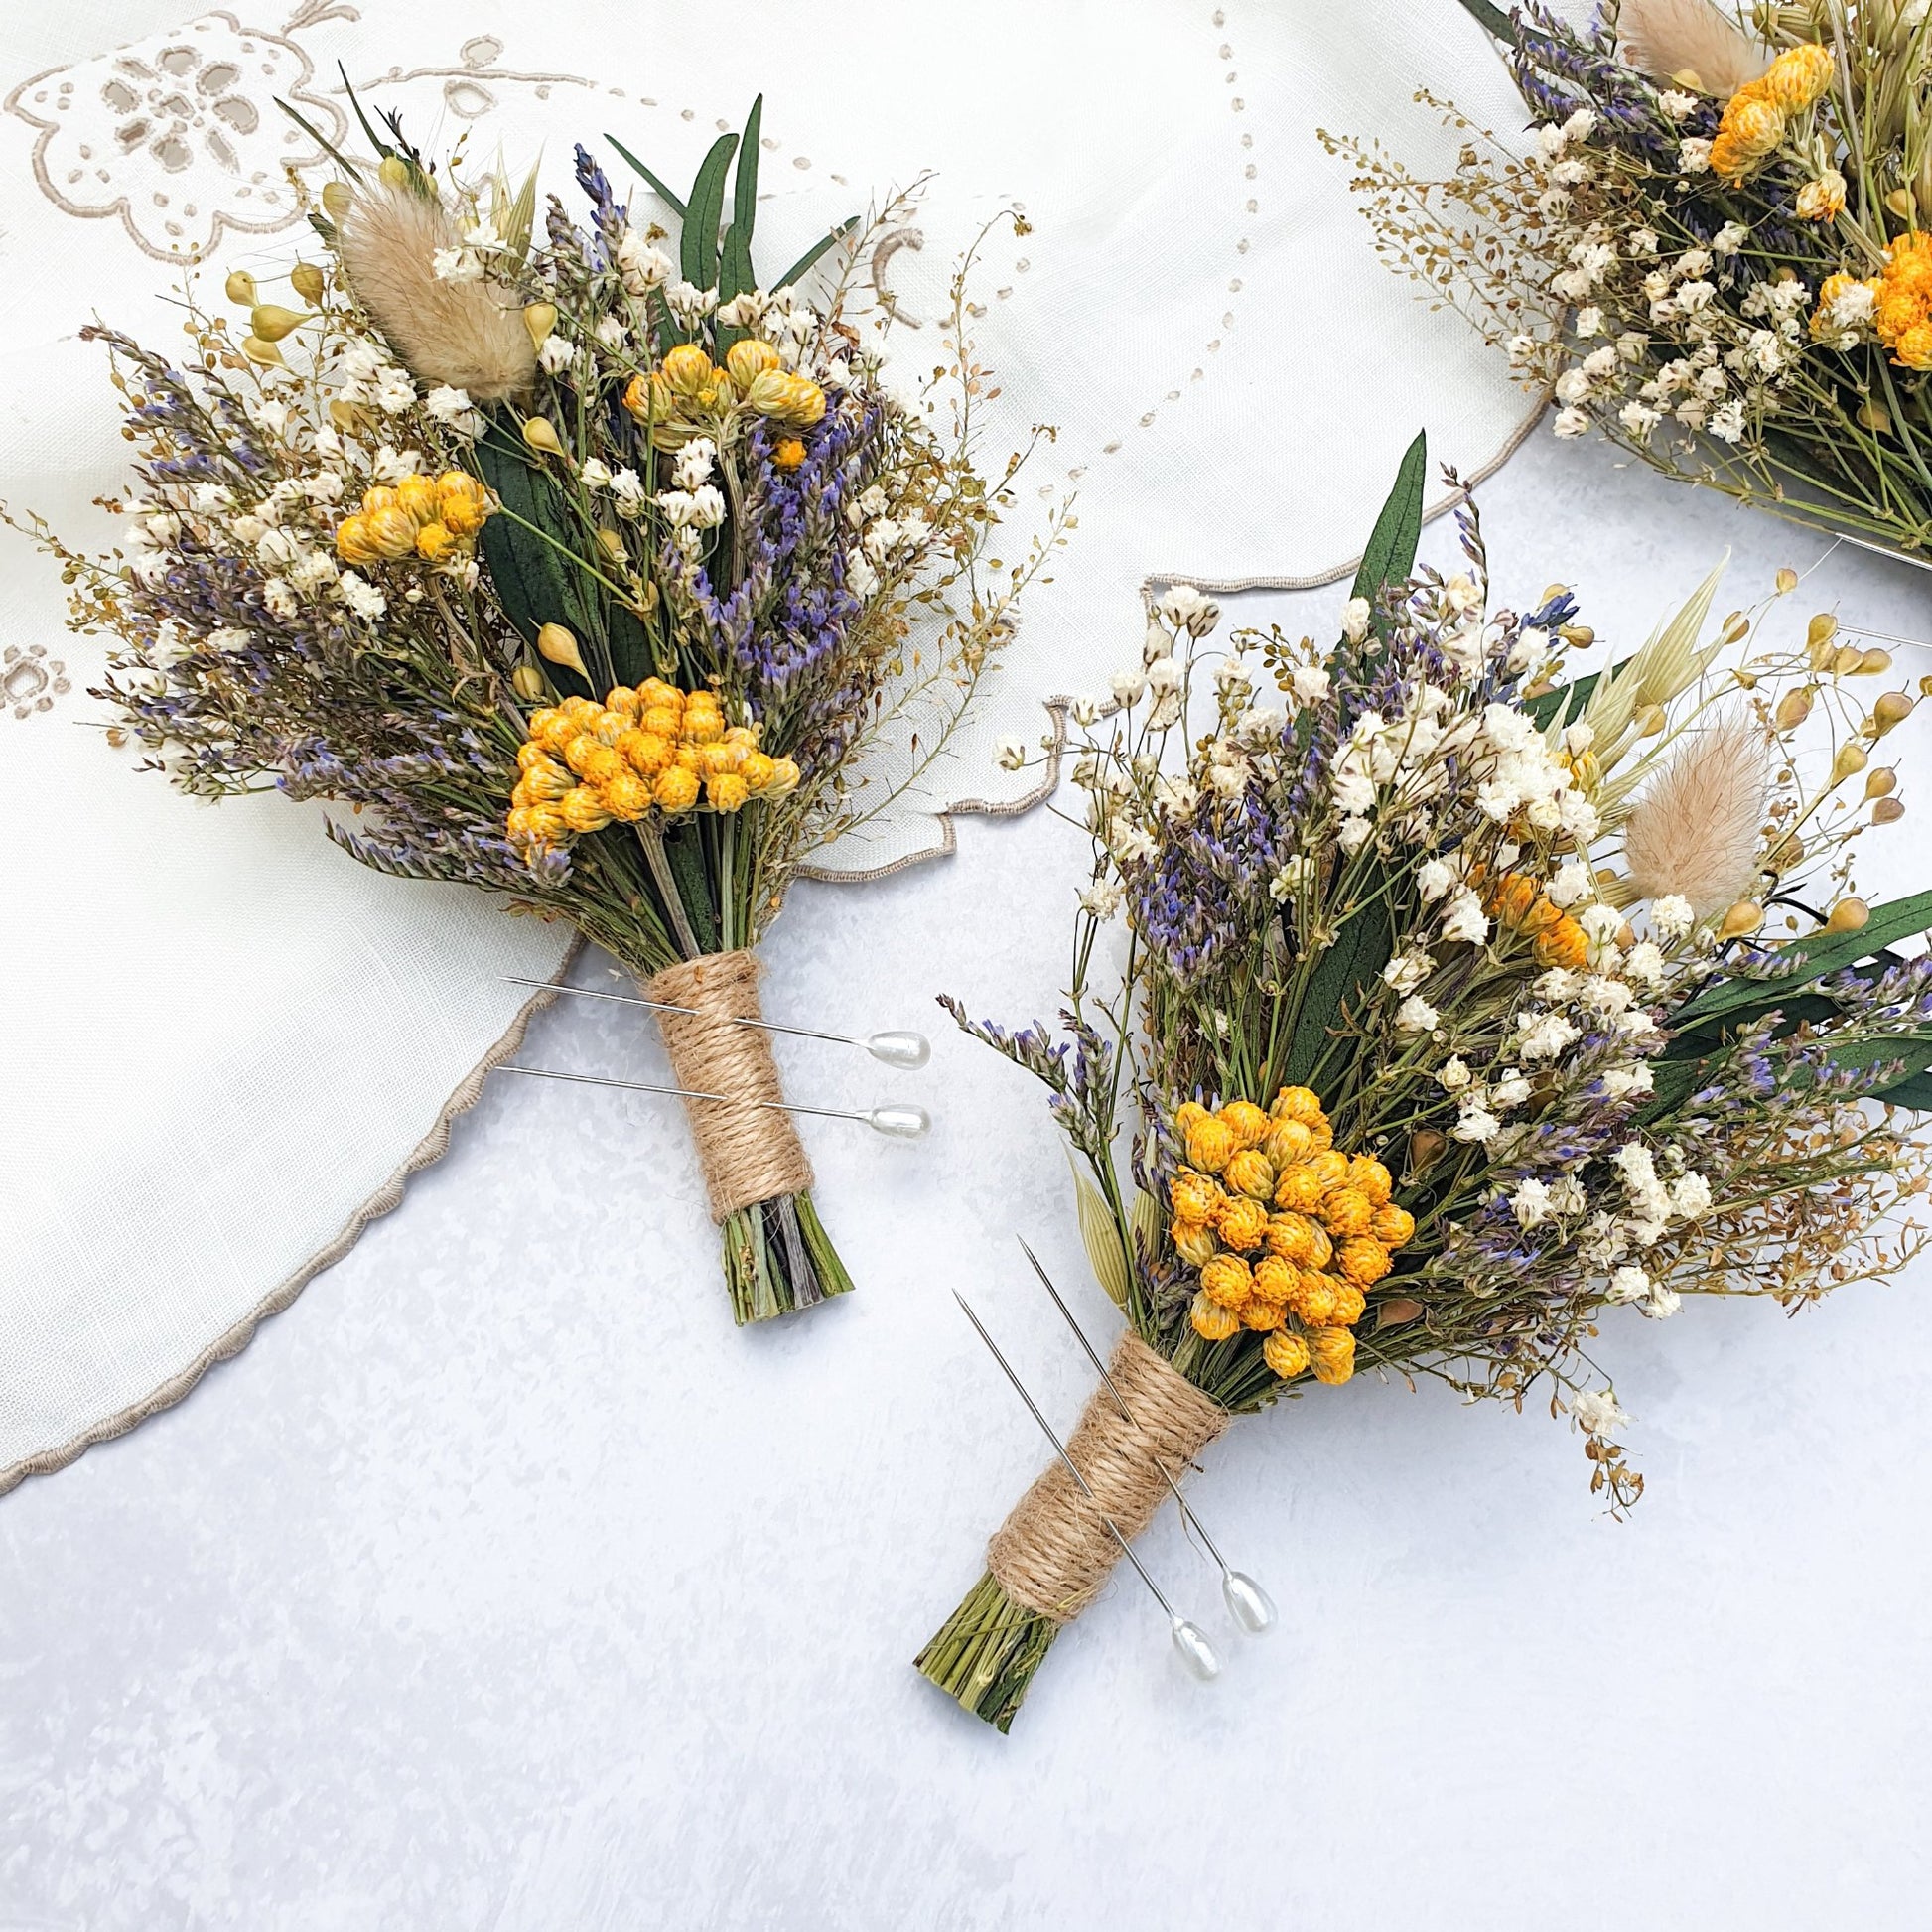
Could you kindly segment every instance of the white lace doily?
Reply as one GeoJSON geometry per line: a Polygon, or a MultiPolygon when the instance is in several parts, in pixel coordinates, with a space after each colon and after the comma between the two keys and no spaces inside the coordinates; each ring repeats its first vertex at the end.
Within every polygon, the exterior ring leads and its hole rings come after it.
{"type": "MultiPolygon", "coordinates": [[[[924,365],[953,256],[1001,205],[1023,205],[1032,232],[991,242],[976,287],[981,349],[1003,384],[989,458],[1043,422],[1059,433],[1025,475],[1009,554],[1072,491],[1079,526],[1026,612],[1021,639],[930,792],[826,859],[831,871],[860,877],[948,848],[947,809],[1022,809],[1037,782],[994,767],[997,737],[1041,735],[1047,697],[1096,689],[1140,634],[1140,585],[1152,573],[1225,582],[1316,578],[1349,559],[1418,425],[1439,455],[1476,474],[1507,448],[1525,405],[1459,320],[1431,313],[1379,266],[1316,125],[1386,134],[1419,162],[1446,140],[1409,96],[1425,80],[1505,126],[1522,116],[1485,37],[1456,9],[1365,0],[1329,9],[1150,0],[1108,8],[747,2],[722,43],[715,14],[664,3],[625,10],[575,0],[532,11],[492,0],[447,9],[330,0],[180,18],[180,0],[102,0],[10,18],[0,65],[0,263],[14,298],[0,381],[0,495],[83,536],[124,462],[101,359],[73,336],[96,313],[165,347],[182,255],[271,270],[301,246],[286,168],[314,166],[316,147],[274,104],[293,99],[325,134],[345,129],[339,62],[369,100],[401,109],[417,139],[522,163],[538,151],[567,200],[570,145],[614,133],[676,182],[761,86],[767,94],[760,230],[774,251],[929,169],[937,174],[886,274],[906,369],[924,365]]],[[[8,812],[8,1101],[0,1168],[8,1239],[0,1259],[0,1482],[58,1463],[177,1395],[393,1200],[522,1008],[503,975],[549,976],[566,940],[475,895],[368,875],[321,839],[313,816],[272,797],[208,808],[181,798],[95,732],[99,642],[67,633],[55,575],[13,536],[0,541],[0,795],[8,812]]]]}

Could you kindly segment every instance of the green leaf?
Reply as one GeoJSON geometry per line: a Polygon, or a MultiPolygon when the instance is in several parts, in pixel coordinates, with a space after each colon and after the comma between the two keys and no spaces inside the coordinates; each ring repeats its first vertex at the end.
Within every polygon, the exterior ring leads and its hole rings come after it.
{"type": "Polygon", "coordinates": [[[1517,45],[1516,31],[1510,18],[1488,0],[1460,0],[1463,7],[1484,29],[1505,46],[1512,47],[1517,45]]]}
{"type": "Polygon", "coordinates": [[[1117,1306],[1127,1308],[1131,1290],[1131,1271],[1119,1230],[1106,1200],[1098,1185],[1075,1165],[1071,1149],[1067,1151],[1075,1189],[1077,1214],[1080,1231],[1095,1278],[1117,1306]]]}
{"type": "Polygon", "coordinates": [[[738,154],[738,163],[734,180],[732,209],[732,225],[742,236],[748,248],[755,228],[762,97],[760,93],[755,100],[747,120],[738,154]]]}
{"type": "Polygon", "coordinates": [[[1356,1003],[1361,990],[1377,978],[1393,952],[1393,926],[1385,898],[1380,897],[1345,920],[1334,942],[1316,963],[1295,1023],[1283,1076],[1286,1084],[1307,1084],[1328,1047],[1330,1032],[1346,1004],[1356,1003]]]}
{"type": "Polygon", "coordinates": [[[606,133],[605,138],[623,161],[632,168],[673,211],[682,222],[686,216],[686,204],[653,172],[613,135],[606,133]]]}
{"type": "MultiPolygon", "coordinates": [[[[1564,685],[1525,701],[1522,709],[1538,727],[1547,730],[1554,721],[1566,726],[1574,722],[1588,701],[1604,672],[1591,672],[1564,685]]],[[[1608,675],[1612,678],[1626,669],[1630,660],[1624,659],[1609,667],[1608,675]]]]}
{"type": "Polygon", "coordinates": [[[1413,564],[1421,533],[1427,458],[1426,432],[1419,432],[1403,457],[1394,485],[1374,525],[1351,589],[1351,598],[1373,599],[1386,584],[1405,582],[1413,564]]]}
{"type": "Polygon", "coordinates": [[[1877,1097],[1891,1104],[1924,1112],[1932,1112],[1932,1074],[1921,1071],[1901,1080],[1885,1090],[1877,1097]]]}
{"type": "Polygon", "coordinates": [[[735,134],[721,135],[709,151],[694,182],[684,218],[680,242],[681,270],[684,279],[702,291],[718,286],[719,231],[722,219],[726,177],[741,137],[735,134]]]}
{"type": "Polygon", "coordinates": [[[683,905],[701,949],[708,952],[717,950],[720,942],[711,892],[711,880],[702,840],[702,823],[697,815],[688,815],[664,837],[665,854],[683,905]]]}
{"type": "Polygon", "coordinates": [[[1925,933],[1932,925],[1932,890],[1874,907],[1865,926],[1858,931],[1839,934],[1819,933],[1779,949],[1779,963],[1796,960],[1796,968],[1769,982],[1753,979],[1729,979],[1705,988],[1666,1023],[1675,1032],[1689,1024],[1733,1013],[1747,1005],[1763,1010],[1778,1005],[1820,977],[1857,965],[1897,941],[1925,933]]]}
{"type": "Polygon", "coordinates": [[[782,275],[771,286],[773,292],[793,285],[814,267],[823,255],[847,237],[858,227],[860,218],[856,213],[836,225],[814,244],[782,275]]]}
{"type": "Polygon", "coordinates": [[[1932,1034],[1896,1035],[1860,1039],[1834,1049],[1831,1055],[1833,1065],[1852,1071],[1864,1071],[1887,1062],[1904,1061],[1904,1069],[1897,1080],[1904,1081],[1924,1072],[1932,1063],[1932,1034]]]}

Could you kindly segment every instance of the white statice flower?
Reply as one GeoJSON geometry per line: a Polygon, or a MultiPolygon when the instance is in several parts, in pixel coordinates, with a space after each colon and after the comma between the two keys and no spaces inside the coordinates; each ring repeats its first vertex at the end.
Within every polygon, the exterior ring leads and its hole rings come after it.
{"type": "Polygon", "coordinates": [[[1471,1086],[1473,1078],[1471,1070],[1459,1055],[1453,1055],[1439,1068],[1435,1077],[1446,1092],[1454,1093],[1462,1092],[1471,1086]]]}
{"type": "Polygon", "coordinates": [[[1601,974],[1584,976],[1576,989],[1577,997],[1582,1005],[1590,1012],[1606,1016],[1618,1015],[1630,1007],[1635,997],[1634,990],[1626,981],[1601,974]]]}
{"type": "Polygon", "coordinates": [[[1682,1298],[1677,1292],[1659,1283],[1654,1286],[1649,1299],[1640,1311],[1649,1319],[1663,1319],[1672,1316],[1682,1309],[1682,1298]]]}
{"type": "Polygon", "coordinates": [[[1631,399],[1618,410],[1618,421],[1628,433],[1639,441],[1646,440],[1654,431],[1661,420],[1660,413],[1639,400],[1631,399]]]}
{"type": "Polygon", "coordinates": [[[1156,602],[1154,609],[1175,630],[1185,629],[1197,640],[1205,638],[1214,628],[1220,616],[1219,606],[1191,585],[1173,584],[1156,602]]]}
{"type": "Polygon", "coordinates": [[[1068,705],[1068,714],[1074,723],[1084,729],[1090,727],[1098,721],[1105,708],[1104,700],[1090,697],[1082,697],[1071,700],[1068,705]]]}
{"type": "Polygon", "coordinates": [[[445,247],[434,250],[431,257],[432,270],[436,279],[456,283],[465,283],[480,280],[483,273],[483,262],[475,250],[463,247],[445,247]]]}
{"type": "Polygon", "coordinates": [[[377,375],[371,390],[371,399],[379,409],[388,414],[401,414],[413,408],[418,400],[414,381],[405,370],[391,363],[377,375]]]}
{"type": "Polygon", "coordinates": [[[1372,821],[1363,816],[1347,816],[1341,820],[1336,833],[1337,844],[1344,853],[1351,856],[1360,851],[1367,842],[1373,831],[1372,821]]]}
{"type": "Polygon", "coordinates": [[[1582,403],[1590,396],[1592,385],[1589,377],[1580,366],[1564,371],[1554,384],[1554,394],[1559,402],[1570,404],[1582,403]]]}
{"type": "Polygon", "coordinates": [[[580,466],[578,472],[579,480],[586,489],[595,491],[609,488],[613,482],[613,473],[606,464],[593,456],[585,460],[580,466]]]}
{"type": "Polygon", "coordinates": [[[1611,1275],[1606,1291],[1606,1299],[1618,1303],[1633,1303],[1647,1299],[1652,1291],[1651,1279],[1645,1270],[1635,1265],[1624,1265],[1615,1269],[1611,1275]]]}
{"type": "Polygon", "coordinates": [[[1583,1213],[1587,1204],[1587,1197],[1584,1185],[1575,1175],[1565,1174],[1550,1185],[1549,1192],[1549,1205],[1554,1214],[1567,1218],[1583,1213]]]}
{"type": "Polygon", "coordinates": [[[422,453],[415,448],[399,449],[386,443],[378,448],[370,463],[370,473],[377,482],[387,483],[399,483],[404,478],[421,473],[422,453]]]}
{"type": "Polygon", "coordinates": [[[1701,174],[1709,171],[1712,140],[1694,137],[1685,139],[1680,143],[1679,160],[1679,173],[1689,176],[1701,174]]]}
{"type": "Polygon", "coordinates": [[[1490,921],[1483,909],[1480,898],[1474,892],[1465,888],[1457,892],[1447,908],[1442,929],[1443,937],[1448,941],[1478,944],[1487,939],[1490,921]]]}
{"type": "Polygon", "coordinates": [[[765,292],[754,289],[742,292],[730,302],[720,306],[717,312],[719,322],[727,328],[756,330],[770,307],[771,299],[765,292]]]}
{"type": "Polygon", "coordinates": [[[1526,1230],[1536,1226],[1549,1217],[1552,1211],[1550,1191],[1546,1183],[1534,1177],[1528,1177],[1521,1181],[1509,1198],[1511,1210],[1520,1227],[1526,1230]]]}
{"type": "Polygon", "coordinates": [[[598,342],[606,347],[614,350],[623,348],[628,339],[628,333],[623,319],[614,314],[607,314],[597,322],[593,332],[598,342]]]}
{"type": "Polygon", "coordinates": [[[1130,708],[1140,700],[1147,688],[1147,678],[1140,669],[1128,669],[1114,675],[1109,684],[1116,703],[1125,708],[1130,708]]]}
{"type": "Polygon", "coordinates": [[[1590,427],[1590,417],[1587,410],[1573,405],[1559,411],[1553,425],[1554,432],[1559,438],[1572,439],[1586,435],[1590,427]]]}
{"type": "Polygon", "coordinates": [[[1581,1036],[1581,1029],[1566,1016],[1552,1012],[1520,1015],[1517,1025],[1516,1051],[1525,1061],[1556,1058],[1581,1036]]]}
{"type": "Polygon", "coordinates": [[[1551,967],[1536,978],[1531,987],[1533,997],[1548,1006],[1566,1003],[1576,997],[1579,983],[1578,976],[1570,970],[1562,967],[1551,967]]]}
{"type": "Polygon", "coordinates": [[[642,299],[653,289],[663,287],[670,282],[675,272],[675,267],[670,257],[633,230],[627,228],[618,243],[615,255],[616,264],[626,291],[633,298],[642,299]]]}
{"type": "Polygon", "coordinates": [[[300,592],[312,595],[334,583],[339,575],[339,567],[335,558],[326,550],[316,548],[306,552],[293,562],[288,572],[289,581],[300,592]]]}
{"type": "Polygon", "coordinates": [[[1710,413],[1707,427],[1712,436],[1725,443],[1734,444],[1741,440],[1745,432],[1744,406],[1741,400],[1733,398],[1710,413]]]}
{"type": "MultiPolygon", "coordinates": [[[[1153,800],[1158,809],[1170,817],[1183,817],[1193,810],[1199,799],[1199,788],[1185,775],[1170,775],[1157,779],[1153,788],[1153,800]]],[[[1289,868],[1308,862],[1297,859],[1288,862],[1289,868]]]]}
{"type": "Polygon", "coordinates": [[[293,413],[289,404],[278,399],[265,398],[251,401],[245,411],[251,421],[266,434],[278,440],[284,436],[293,413]]]}
{"type": "Polygon", "coordinates": [[[673,489],[658,492],[655,500],[674,530],[700,531],[718,526],[724,520],[725,506],[723,495],[715,486],[707,484],[693,489],[673,489]]]}
{"type": "Polygon", "coordinates": [[[1750,231],[1748,225],[1735,220],[1727,220],[1714,235],[1710,244],[1711,252],[1716,255],[1726,256],[1735,254],[1749,237],[1750,231]]]}
{"type": "Polygon", "coordinates": [[[1581,339],[1587,340],[1591,339],[1602,333],[1604,321],[1601,308],[1595,305],[1587,305],[1577,312],[1574,325],[1575,334],[1581,339]]]}
{"type": "Polygon", "coordinates": [[[1016,771],[1023,768],[1027,760],[1026,747],[1021,738],[1011,735],[1001,736],[996,745],[996,761],[1003,770],[1016,771]]]}
{"type": "Polygon", "coordinates": [[[1435,961],[1427,951],[1412,946],[1390,960],[1380,975],[1386,985],[1399,994],[1409,994],[1419,987],[1435,972],[1435,961]]]}
{"type": "Polygon", "coordinates": [[[882,580],[872,564],[862,553],[853,556],[846,570],[846,588],[863,601],[871,598],[879,590],[882,580]]]}
{"type": "Polygon", "coordinates": [[[1449,1131],[1451,1139],[1474,1145],[1485,1145],[1494,1140],[1501,1131],[1501,1121],[1477,1101],[1464,1100],[1456,1125],[1449,1131]]]}
{"type": "Polygon", "coordinates": [[[1653,931],[1666,942],[1681,938],[1690,930],[1695,918],[1691,902],[1681,895],[1665,894],[1652,900],[1650,921],[1653,931]]]}
{"type": "Polygon", "coordinates": [[[1491,1086],[1488,1096],[1488,1105],[1497,1112],[1507,1112],[1526,1105],[1533,1091],[1530,1081],[1519,1073],[1511,1072],[1491,1086]]]}
{"type": "MultiPolygon", "coordinates": [[[[272,575],[263,580],[261,596],[264,606],[272,615],[286,620],[294,618],[300,610],[299,600],[294,588],[284,576],[272,575]]],[[[358,579],[361,589],[377,608],[361,611],[361,615],[373,618],[381,615],[386,606],[380,592],[358,579]]],[[[345,602],[351,602],[351,608],[361,609],[345,594],[345,602]]]]}
{"type": "Polygon", "coordinates": [[[689,491],[697,490],[709,481],[712,475],[717,454],[717,444],[710,437],[697,437],[686,443],[678,453],[674,467],[674,476],[679,488],[689,491]]]}
{"type": "Polygon", "coordinates": [[[1610,1388],[1599,1392],[1580,1391],[1572,1396],[1566,1406],[1575,1420],[1587,1435],[1601,1439],[1632,1420],[1631,1416],[1619,1406],[1610,1388]]]}
{"type": "Polygon", "coordinates": [[[1328,699],[1330,692],[1330,676],[1324,667],[1311,664],[1298,665],[1291,675],[1291,688],[1295,696],[1306,705],[1320,705],[1328,699]]]}
{"type": "Polygon", "coordinates": [[[1433,1032],[1440,1022],[1440,1012],[1420,995],[1413,995],[1402,1002],[1395,1015],[1395,1024],[1398,1032],[1409,1034],[1424,1034],[1433,1032]]]}
{"type": "Polygon", "coordinates": [[[669,285],[664,292],[664,299],[676,321],[686,329],[695,327],[717,304],[718,297],[716,288],[701,289],[689,281],[679,280],[669,285]]]}
{"type": "Polygon", "coordinates": [[[1117,862],[1124,866],[1152,858],[1157,848],[1154,840],[1144,826],[1119,819],[1112,829],[1109,840],[1109,848],[1117,862]]]}
{"type": "Polygon", "coordinates": [[[1666,89],[1657,95],[1657,104],[1672,121],[1680,123],[1689,118],[1699,105],[1698,98],[1694,95],[1674,89],[1666,89]]]}
{"type": "Polygon", "coordinates": [[[294,533],[278,527],[266,530],[255,545],[257,556],[264,565],[272,569],[290,565],[301,555],[304,547],[294,533]]]}
{"type": "Polygon", "coordinates": [[[1709,1212],[1713,1204],[1713,1191],[1709,1180],[1702,1173],[1688,1171],[1670,1184],[1671,1211],[1681,1219],[1694,1220],[1709,1212]]]}
{"type": "Polygon", "coordinates": [[[1665,975],[1665,962],[1660,948],[1653,941],[1645,940],[1634,946],[1622,960],[1622,972],[1636,984],[1654,986],[1661,983],[1665,975]]]}
{"type": "Polygon", "coordinates": [[[1452,868],[1440,858],[1433,858],[1424,862],[1417,872],[1417,884],[1419,895],[1425,903],[1431,903],[1443,897],[1455,882],[1456,875],[1452,868]]]}
{"type": "Polygon", "coordinates": [[[387,601],[382,592],[351,569],[343,571],[337,585],[337,593],[343,603],[358,616],[372,622],[386,615],[387,601]]]}
{"type": "Polygon", "coordinates": [[[1586,141],[1594,129],[1597,118],[1595,111],[1587,107],[1579,107],[1570,114],[1562,125],[1561,130],[1565,143],[1586,141]]]}
{"type": "Polygon", "coordinates": [[[1296,895],[1312,876],[1313,868],[1311,861],[1306,855],[1298,854],[1290,857],[1271,882],[1269,889],[1271,898],[1277,903],[1284,903],[1296,895]]]}
{"type": "Polygon", "coordinates": [[[1606,1068],[1600,1076],[1606,1095],[1613,1100],[1637,1097],[1649,1094],[1653,1089],[1653,1075],[1649,1065],[1640,1062],[1606,1068]]]}
{"type": "Polygon", "coordinates": [[[566,338],[554,332],[544,340],[537,353],[537,358],[541,367],[549,374],[559,374],[569,368],[575,356],[574,346],[566,338]]]}
{"type": "MultiPolygon", "coordinates": [[[[1344,604],[1340,619],[1341,635],[1350,642],[1359,643],[1367,636],[1372,614],[1369,599],[1354,596],[1344,604]]],[[[1327,677],[1323,672],[1321,698],[1326,696],[1327,677]]]]}
{"type": "Polygon", "coordinates": [[[1148,688],[1158,694],[1178,694],[1184,678],[1184,667],[1173,657],[1165,657],[1147,666],[1146,677],[1148,688]]]}
{"type": "Polygon", "coordinates": [[[1122,901],[1121,888],[1113,881],[1104,881],[1079,894],[1079,904],[1083,910],[1102,920],[1110,919],[1118,910],[1122,901]]]}

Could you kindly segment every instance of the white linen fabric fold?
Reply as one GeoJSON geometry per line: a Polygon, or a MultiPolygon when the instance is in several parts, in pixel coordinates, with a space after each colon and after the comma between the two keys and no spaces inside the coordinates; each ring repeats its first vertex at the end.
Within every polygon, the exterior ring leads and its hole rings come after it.
{"type": "MultiPolygon", "coordinates": [[[[1038,775],[999,771],[993,742],[1049,730],[1044,701],[1098,688],[1139,637],[1142,583],[1152,574],[1230,582],[1320,578],[1351,558],[1415,429],[1469,475],[1498,459],[1526,413],[1495,357],[1380,267],[1316,125],[1383,135],[1421,161],[1449,140],[1409,96],[1428,81],[1502,128],[1523,117],[1484,36],[1456,9],[1363,0],[1341,7],[980,0],[970,12],[894,0],[736,6],[727,42],[704,10],[561,0],[541,11],[479,0],[456,10],[318,0],[183,17],[181,1],[101,0],[11,17],[0,45],[0,267],[14,296],[0,378],[0,497],[76,537],[112,533],[92,499],[119,486],[124,459],[101,355],[75,337],[97,315],[164,348],[177,329],[163,302],[190,258],[272,276],[301,249],[293,171],[320,182],[318,145],[276,106],[287,99],[332,140],[349,127],[342,69],[431,148],[465,137],[472,162],[542,166],[568,203],[571,144],[581,138],[626,184],[608,131],[675,183],[766,91],[760,237],[772,261],[825,224],[934,171],[881,279],[897,310],[892,351],[910,382],[933,361],[951,264],[1002,207],[1024,207],[1029,231],[989,234],[974,285],[980,350],[1003,389],[985,444],[991,461],[1041,422],[1057,427],[1021,479],[1007,555],[1077,494],[1074,527],[981,710],[919,794],[823,859],[827,874],[861,879],[949,849],[948,810],[1025,808],[1038,775]]],[[[318,813],[270,796],[206,806],[183,798],[100,732],[101,641],[68,633],[58,577],[21,537],[0,531],[0,800],[7,813],[5,1127],[0,1128],[0,1487],[61,1462],[178,1395],[392,1201],[519,1021],[523,1001],[503,977],[553,975],[568,938],[474,894],[369,875],[322,838],[318,813]]]]}

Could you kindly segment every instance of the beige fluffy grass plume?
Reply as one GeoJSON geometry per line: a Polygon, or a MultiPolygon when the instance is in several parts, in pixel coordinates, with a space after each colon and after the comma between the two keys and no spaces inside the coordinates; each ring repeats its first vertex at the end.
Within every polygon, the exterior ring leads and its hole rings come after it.
{"type": "Polygon", "coordinates": [[[488,282],[439,280],[432,265],[435,252],[458,243],[452,220],[440,202],[385,185],[357,191],[340,225],[340,250],[351,287],[399,357],[419,380],[461,388],[477,401],[500,400],[528,390],[536,373],[534,347],[518,308],[506,307],[488,282]]]}
{"type": "Polygon", "coordinates": [[[1661,82],[1689,69],[1707,91],[1725,98],[1768,68],[1769,54],[1742,31],[1733,19],[1712,0],[1625,0],[1616,23],[1628,63],[1661,82]]]}
{"type": "Polygon", "coordinates": [[[1750,892],[1759,866],[1764,818],[1768,800],[1768,766],[1763,747],[1748,720],[1734,716],[1685,740],[1633,808],[1624,828],[1624,856],[1633,896],[1652,899],[1672,893],[1684,897],[1700,916],[1720,911],[1750,892]]]}

